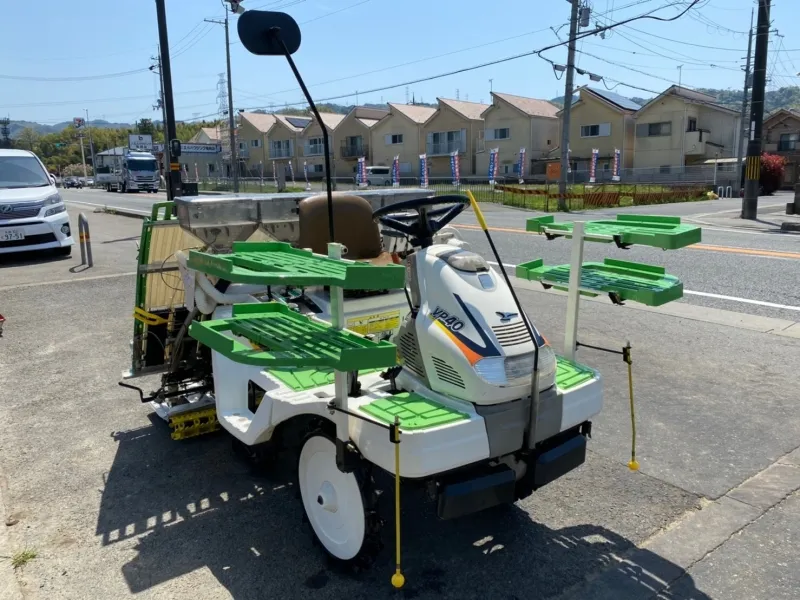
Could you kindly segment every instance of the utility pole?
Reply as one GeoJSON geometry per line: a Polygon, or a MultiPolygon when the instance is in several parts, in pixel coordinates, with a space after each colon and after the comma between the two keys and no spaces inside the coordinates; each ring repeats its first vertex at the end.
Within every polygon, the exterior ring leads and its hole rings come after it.
{"type": "Polygon", "coordinates": [[[753,85],[750,115],[750,132],[747,151],[746,176],[741,218],[753,220],[757,219],[758,198],[761,164],[762,136],[768,48],[770,0],[759,0],[754,62],[753,85]]]}
{"type": "Polygon", "coordinates": [[[742,190],[742,168],[744,148],[743,142],[748,131],[747,122],[747,116],[748,96],[751,80],[751,63],[753,32],[753,18],[754,14],[751,9],[751,26],[749,32],[748,48],[747,52],[745,74],[743,93],[742,105],[740,117],[740,139],[739,137],[736,158],[736,184],[735,189],[742,190]]]}
{"type": "Polygon", "coordinates": [[[82,161],[84,182],[88,178],[87,172],[87,167],[85,161],[84,141],[83,143],[84,136],[82,132],[79,132],[78,134],[80,141],[82,161]]]}
{"type": "MultiPolygon", "coordinates": [[[[165,6],[165,0],[155,0],[157,13],[159,36],[159,46],[161,54],[161,66],[163,85],[165,112],[165,146],[169,145],[172,139],[177,139],[172,88],[171,71],[168,40],[165,6]]],[[[165,176],[167,184],[167,196],[170,201],[181,195],[181,171],[180,164],[177,160],[178,156],[170,156],[170,170],[165,176]]]]}
{"type": "Polygon", "coordinates": [[[92,135],[89,126],[89,118],[88,109],[84,109],[86,117],[86,128],[88,132],[89,137],[90,151],[92,161],[93,175],[96,176],[95,151],[92,135]]]}
{"type": "Polygon", "coordinates": [[[163,75],[161,67],[161,52],[159,51],[158,57],[151,57],[152,60],[156,61],[156,65],[152,65],[150,68],[151,71],[157,71],[159,76],[159,97],[155,105],[153,105],[153,110],[161,110],[162,114],[162,128],[164,131],[164,140],[162,156],[162,161],[164,176],[166,181],[166,176],[169,171],[169,167],[170,161],[169,156],[169,145],[166,134],[166,111],[164,101],[164,84],[163,75]]]}
{"type": "Polygon", "coordinates": [[[568,210],[566,201],[569,164],[568,148],[569,147],[571,107],[573,92],[573,80],[574,76],[576,41],[575,41],[578,25],[578,13],[580,0],[568,0],[571,4],[570,27],[568,45],[568,53],[565,82],[564,105],[562,112],[561,153],[560,160],[561,165],[559,181],[558,209],[562,211],[568,210]]]}
{"type": "Polygon", "coordinates": [[[235,130],[235,122],[233,110],[231,71],[230,46],[229,37],[229,19],[227,7],[224,21],[213,19],[203,19],[207,22],[224,25],[225,35],[227,70],[228,119],[229,124],[230,146],[230,157],[233,180],[233,189],[234,193],[239,193],[239,183],[237,154],[235,130]]]}

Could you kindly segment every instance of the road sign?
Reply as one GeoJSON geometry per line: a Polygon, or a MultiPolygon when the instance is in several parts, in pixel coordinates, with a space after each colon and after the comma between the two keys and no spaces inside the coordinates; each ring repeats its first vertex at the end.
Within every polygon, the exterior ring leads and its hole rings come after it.
{"type": "Polygon", "coordinates": [[[151,152],[153,148],[152,134],[129,134],[129,147],[131,150],[151,152]]]}
{"type": "Polygon", "coordinates": [[[85,126],[85,119],[80,117],[78,117],[73,119],[73,124],[76,129],[81,128],[85,126]]]}

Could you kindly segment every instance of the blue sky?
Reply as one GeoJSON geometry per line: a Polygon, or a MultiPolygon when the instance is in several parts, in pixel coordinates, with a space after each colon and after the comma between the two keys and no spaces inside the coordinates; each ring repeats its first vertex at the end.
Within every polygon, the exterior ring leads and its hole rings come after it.
{"type": "MultiPolygon", "coordinates": [[[[302,24],[303,43],[295,58],[316,99],[344,95],[341,104],[406,100],[406,87],[366,94],[363,90],[388,86],[537,49],[559,41],[551,26],[565,40],[570,4],[562,0],[507,0],[503,3],[469,0],[248,0],[242,4],[250,8],[282,8],[302,24]]],[[[157,50],[156,6],[152,0],[42,0],[27,2],[4,0],[4,31],[0,39],[0,76],[58,78],[98,76],[146,69],[157,50]]],[[[625,96],[653,95],[618,83],[659,91],[678,81],[680,71],[683,85],[741,89],[741,65],[745,56],[752,0],[703,0],[698,8],[675,22],[640,21],[607,34],[606,38],[592,37],[578,43],[578,67],[608,78],[607,84],[625,96]]],[[[91,117],[128,123],[140,118],[161,118],[152,108],[157,92],[156,77],[146,71],[124,76],[73,81],[35,81],[0,78],[0,115],[50,124],[82,115],[86,107],[91,117]]],[[[177,118],[188,119],[216,112],[217,78],[225,69],[223,27],[202,22],[225,14],[219,0],[166,0],[177,118]]],[[[410,94],[429,103],[440,97],[489,102],[490,85],[496,91],[547,99],[563,93],[563,82],[556,79],[548,62],[532,56],[407,87],[410,94]]],[[[303,100],[286,62],[279,58],[250,56],[238,42],[232,16],[232,52],[234,103],[236,109],[277,108],[303,100]]],[[[790,31],[790,5],[797,0],[776,0],[772,12],[773,27],[786,37],[771,36],[769,61],[770,88],[799,84],[800,34],[790,31]]],[[[617,21],[672,4],[673,0],[590,0],[594,21],[617,21]]],[[[565,46],[544,53],[553,62],[566,63],[565,46]]],[[[654,14],[668,18],[677,14],[677,7],[667,7],[654,14]]],[[[588,76],[577,76],[575,84],[589,84],[588,76]]]]}

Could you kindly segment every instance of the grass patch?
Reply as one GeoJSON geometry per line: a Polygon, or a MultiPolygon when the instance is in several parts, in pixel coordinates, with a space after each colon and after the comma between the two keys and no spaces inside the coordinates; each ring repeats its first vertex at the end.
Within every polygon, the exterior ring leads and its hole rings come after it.
{"type": "Polygon", "coordinates": [[[38,555],[37,551],[30,549],[25,549],[15,553],[11,558],[11,563],[12,567],[16,570],[20,569],[27,565],[30,561],[36,559],[38,555]]]}

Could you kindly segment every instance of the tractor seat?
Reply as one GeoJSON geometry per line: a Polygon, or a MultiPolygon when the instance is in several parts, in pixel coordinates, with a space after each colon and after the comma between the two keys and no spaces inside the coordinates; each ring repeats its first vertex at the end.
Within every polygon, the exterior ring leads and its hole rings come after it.
{"type": "MultiPolygon", "coordinates": [[[[383,250],[380,231],[372,216],[372,205],[362,197],[344,193],[333,193],[333,209],[335,241],[344,245],[347,250],[344,259],[366,261],[376,265],[384,265],[393,263],[391,254],[383,250]]],[[[299,203],[299,237],[297,245],[301,248],[310,248],[314,253],[327,255],[327,244],[330,242],[327,195],[316,195],[305,199],[299,203]]]]}

